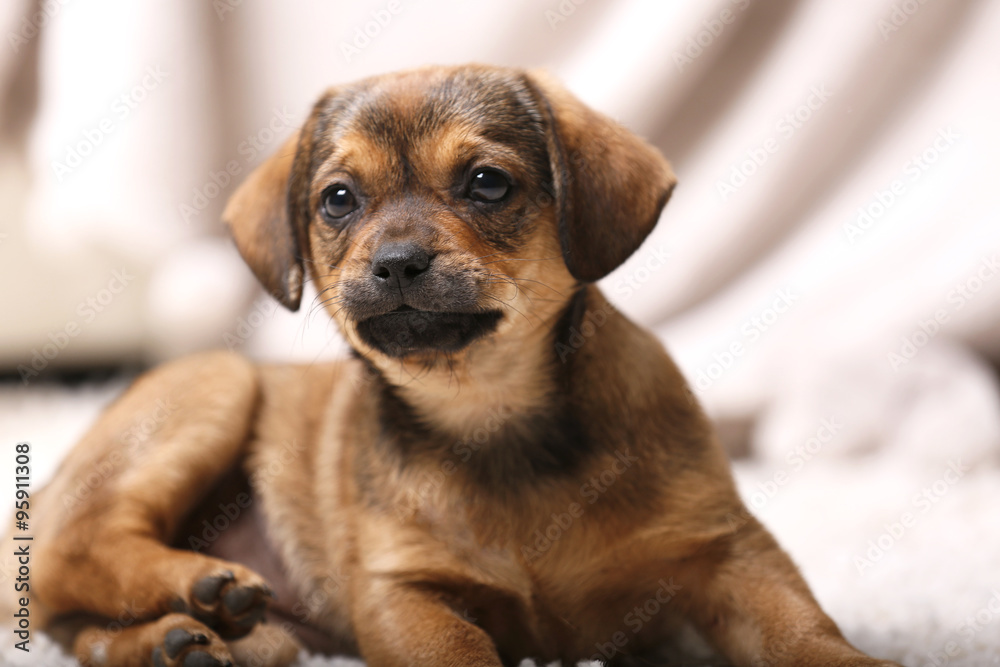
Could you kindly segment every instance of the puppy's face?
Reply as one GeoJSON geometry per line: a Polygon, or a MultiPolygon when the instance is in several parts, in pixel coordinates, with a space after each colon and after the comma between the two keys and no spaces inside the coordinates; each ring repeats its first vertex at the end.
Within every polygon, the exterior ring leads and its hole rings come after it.
{"type": "Polygon", "coordinates": [[[518,311],[529,320],[546,317],[549,309],[531,306],[558,299],[573,282],[560,254],[550,199],[544,185],[551,182],[544,123],[527,88],[503,77],[433,71],[393,76],[359,84],[319,103],[312,141],[315,165],[307,186],[308,236],[313,272],[321,298],[355,347],[365,353],[407,358],[433,358],[457,352],[479,339],[509,328],[518,311]]]}
{"type": "Polygon", "coordinates": [[[232,200],[226,214],[241,250],[261,280],[293,308],[299,304],[304,258],[323,302],[355,348],[370,358],[399,358],[427,362],[454,357],[473,345],[521,329],[548,325],[557,317],[578,282],[598,279],[627,257],[650,231],[674,182],[665,161],[640,140],[538,77],[514,70],[474,67],[426,69],[379,77],[329,91],[319,100],[305,126],[278,155],[255,172],[232,200]]]}

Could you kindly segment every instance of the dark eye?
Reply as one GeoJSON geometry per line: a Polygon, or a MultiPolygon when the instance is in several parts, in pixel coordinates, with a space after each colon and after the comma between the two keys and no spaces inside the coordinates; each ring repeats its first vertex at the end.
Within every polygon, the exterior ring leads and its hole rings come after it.
{"type": "Polygon", "coordinates": [[[473,172],[469,187],[469,196],[473,199],[484,202],[497,202],[506,197],[512,187],[508,179],[502,172],[495,169],[483,168],[473,172]]]}
{"type": "Polygon", "coordinates": [[[330,187],[323,193],[322,208],[323,214],[329,219],[337,219],[346,216],[357,208],[357,204],[355,198],[349,189],[345,185],[337,184],[330,187]]]}

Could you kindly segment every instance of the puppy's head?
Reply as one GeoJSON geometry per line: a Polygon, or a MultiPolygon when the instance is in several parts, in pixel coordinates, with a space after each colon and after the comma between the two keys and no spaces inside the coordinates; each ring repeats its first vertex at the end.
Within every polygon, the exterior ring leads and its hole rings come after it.
{"type": "Polygon", "coordinates": [[[377,77],[330,90],[317,102],[303,128],[247,179],[231,200],[224,215],[242,255],[266,288],[292,310],[299,307],[305,270],[314,277],[320,297],[355,348],[366,357],[427,361],[456,355],[472,346],[519,329],[553,322],[579,283],[598,280],[624,261],[652,230],[675,182],[668,165],[656,151],[617,124],[592,110],[542,75],[503,68],[466,66],[417,70],[377,77]]]}

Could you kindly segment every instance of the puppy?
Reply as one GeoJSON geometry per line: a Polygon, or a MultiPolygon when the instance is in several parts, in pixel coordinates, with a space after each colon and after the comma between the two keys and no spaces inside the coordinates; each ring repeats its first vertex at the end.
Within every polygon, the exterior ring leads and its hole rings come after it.
{"type": "Polygon", "coordinates": [[[371,666],[514,666],[521,660],[671,661],[684,646],[713,650],[735,665],[889,665],[853,649],[816,602],[790,559],[741,503],[721,447],[678,370],[656,339],[616,311],[593,284],[627,259],[651,232],[675,184],[670,167],[655,150],[539,73],[483,66],[429,68],[377,77],[330,89],[318,100],[303,127],[239,188],[224,213],[238,248],[262,284],[291,310],[299,308],[307,275],[355,354],[348,361],[300,366],[254,365],[232,353],[209,353],[165,365],[143,377],[105,413],[34,501],[35,540],[30,603],[34,619],[65,640],[84,665],[216,666],[233,664],[285,666],[300,648],[360,654],[371,666]]]}

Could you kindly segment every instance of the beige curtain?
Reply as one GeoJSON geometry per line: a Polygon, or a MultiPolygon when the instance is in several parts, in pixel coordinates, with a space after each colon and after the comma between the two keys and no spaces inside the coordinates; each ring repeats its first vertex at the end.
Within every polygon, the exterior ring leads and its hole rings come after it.
{"type": "MultiPolygon", "coordinates": [[[[550,68],[584,99],[650,139],[672,160],[681,184],[655,234],[604,286],[622,310],[663,335],[735,449],[782,452],[834,412],[851,424],[838,441],[846,452],[898,446],[934,458],[945,434],[977,460],[997,457],[1000,417],[992,363],[1000,356],[1000,280],[992,280],[1000,237],[995,196],[997,133],[1000,4],[967,0],[610,2],[571,0],[543,3],[360,2],[196,3],[49,0],[5,4],[2,24],[10,48],[0,52],[4,209],[2,256],[3,312],[11,314],[0,340],[0,360],[14,369],[71,322],[80,328],[50,366],[156,359],[223,342],[223,333],[236,333],[254,292],[251,280],[219,230],[218,213],[232,188],[302,117],[316,93],[331,83],[426,62],[481,61],[550,68]],[[81,304],[113,288],[116,271],[132,278],[96,315],[81,304]]],[[[343,351],[324,321],[265,309],[268,317],[245,338],[248,353],[269,358],[307,358],[343,351]]]]}

